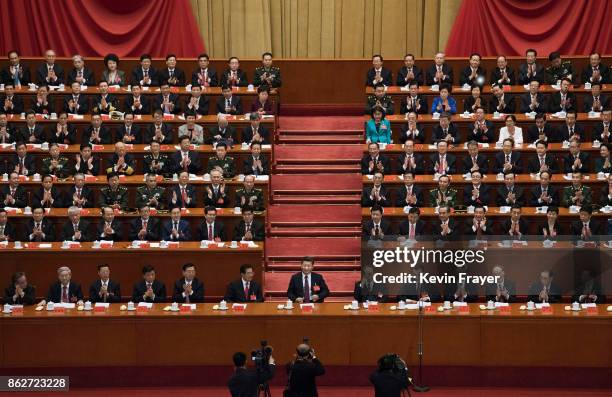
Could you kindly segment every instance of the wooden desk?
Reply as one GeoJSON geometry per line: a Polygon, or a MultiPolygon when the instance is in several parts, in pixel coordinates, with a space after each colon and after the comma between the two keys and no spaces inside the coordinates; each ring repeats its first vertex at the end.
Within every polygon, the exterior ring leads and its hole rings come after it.
{"type": "MultiPolygon", "coordinates": [[[[131,154],[135,161],[135,174],[144,174],[144,157],[150,153],[150,145],[136,144],[130,145],[126,145],[127,152],[131,154]]],[[[236,165],[236,169],[239,174],[243,172],[244,159],[248,158],[251,154],[250,148],[244,149],[239,145],[236,145],[229,149],[227,155],[234,158],[236,165]]],[[[101,161],[101,169],[105,168],[112,157],[114,153],[114,145],[108,144],[106,145],[96,145],[94,153],[101,161]]],[[[203,170],[206,170],[208,165],[208,159],[216,153],[212,145],[200,145],[191,149],[199,153],[203,170]]],[[[60,148],[61,152],[60,155],[69,159],[69,165],[73,168],[75,161],[75,155],[80,153],[80,145],[69,145],[61,144],[60,148]]],[[[34,156],[36,169],[42,166],[43,159],[49,156],[48,151],[34,148],[28,150],[29,154],[34,156]]],[[[4,159],[10,162],[15,152],[12,146],[4,146],[0,145],[0,168],[4,168],[4,159]]],[[[177,150],[178,146],[163,144],[160,151],[171,157],[177,150]]],[[[272,149],[267,147],[262,149],[262,156],[267,158],[270,163],[272,149]]]]}
{"type": "MultiPolygon", "coordinates": [[[[384,352],[395,352],[408,359],[409,366],[416,364],[417,320],[416,311],[391,311],[389,305],[382,304],[379,311],[344,311],[342,303],[327,303],[316,305],[313,313],[302,313],[298,307],[290,311],[278,310],[275,303],[249,304],[244,312],[212,311],[212,304],[198,304],[196,310],[188,314],[162,311],[163,305],[156,305],[146,314],[118,310],[118,305],[112,305],[105,313],[83,312],[68,310],[63,314],[35,312],[33,307],[27,307],[23,316],[4,316],[0,323],[1,367],[85,367],[93,365],[91,357],[95,357],[95,366],[140,366],[147,362],[156,365],[226,365],[234,351],[251,351],[263,338],[274,346],[274,355],[279,363],[288,361],[303,336],[309,336],[325,365],[372,365],[384,352]],[[66,329],[70,329],[70,354],[57,354],[57,347],[66,343],[66,329]],[[23,346],[15,340],[27,341],[29,354],[23,354],[23,346]],[[178,337],[181,345],[190,348],[177,348],[178,337]]],[[[612,367],[612,356],[605,353],[612,344],[612,314],[600,305],[596,314],[567,312],[562,305],[553,305],[552,314],[523,311],[515,303],[507,315],[497,311],[480,311],[477,305],[469,305],[469,313],[460,313],[456,310],[426,312],[424,324],[425,365],[473,366],[478,367],[508,366],[525,367],[612,367]],[[588,338],[576,338],[586,329],[590,330],[588,338]]]]}
{"type": "Polygon", "coordinates": [[[29,283],[36,286],[36,296],[41,297],[46,296],[49,285],[57,280],[57,268],[64,265],[71,267],[73,280],[80,283],[85,296],[89,296],[89,286],[97,277],[97,265],[107,263],[111,268],[111,278],[121,283],[122,295],[127,299],[132,293],[133,285],[142,278],[142,266],[149,264],[155,266],[157,279],[165,283],[168,295],[172,294],[174,282],[182,276],[181,266],[189,261],[196,265],[198,277],[204,282],[206,298],[217,301],[225,294],[226,285],[231,281],[240,277],[239,266],[246,263],[254,265],[257,281],[262,282],[262,264],[264,244],[258,241],[258,248],[242,248],[232,249],[228,247],[200,249],[200,242],[181,242],[179,248],[165,249],[154,248],[144,249],[133,249],[127,248],[131,243],[117,241],[111,249],[92,249],[92,243],[83,243],[81,248],[73,249],[61,249],[62,243],[52,243],[52,248],[37,248],[38,244],[30,242],[28,248],[17,250],[13,248],[13,243],[9,243],[9,248],[0,248],[0,255],[3,259],[0,268],[0,280],[7,281],[17,271],[24,271],[27,275],[29,283]]]}
{"type": "MultiPolygon", "coordinates": [[[[242,215],[235,213],[233,208],[217,208],[217,217],[225,225],[227,239],[233,239],[234,233],[234,229],[242,220],[242,215]]],[[[181,217],[189,223],[191,234],[193,240],[198,240],[198,228],[204,220],[204,208],[191,208],[184,211],[181,217]]],[[[65,208],[53,208],[44,216],[49,219],[54,227],[58,241],[61,237],[64,223],[67,222],[68,210],[65,208]]],[[[23,214],[20,209],[19,213],[9,214],[10,222],[14,224],[16,228],[14,240],[20,239],[23,241],[27,241],[25,234],[25,225],[31,218],[31,216],[23,214]]],[[[90,223],[90,233],[95,233],[99,224],[102,222],[101,213],[101,209],[97,208],[88,208],[82,210],[81,217],[90,223]]],[[[137,212],[121,212],[114,216],[120,222],[121,228],[118,232],[120,236],[126,240],[130,229],[130,222],[139,216],[137,212]]],[[[169,219],[170,215],[168,211],[159,211],[152,215],[160,221],[160,228],[162,223],[169,219]]],[[[265,211],[255,213],[255,219],[265,224],[265,211]]]]}
{"type": "MultiPolygon", "coordinates": [[[[144,175],[120,176],[120,184],[127,187],[129,191],[128,202],[131,207],[135,206],[136,187],[145,186],[144,175]]],[[[99,203],[100,192],[103,187],[108,186],[107,178],[104,174],[94,178],[96,180],[86,181],[86,185],[92,189],[94,196],[95,204],[99,203]]],[[[234,201],[236,190],[243,187],[243,181],[241,181],[239,175],[231,179],[226,179],[225,182],[232,205],[234,201]]],[[[211,181],[195,180],[188,183],[195,186],[197,202],[199,207],[203,207],[205,188],[211,181]]],[[[28,179],[20,183],[31,196],[33,200],[34,194],[41,186],[41,182],[33,181],[32,177],[28,177],[28,179]]],[[[70,177],[64,180],[58,180],[54,184],[62,194],[67,194],[70,187],[74,185],[73,178],[70,177]]],[[[254,185],[262,190],[266,201],[268,197],[268,180],[257,180],[254,185]]],[[[163,179],[157,184],[167,189],[179,183],[170,179],[163,179]]],[[[0,187],[9,183],[1,181],[0,187]]]]}

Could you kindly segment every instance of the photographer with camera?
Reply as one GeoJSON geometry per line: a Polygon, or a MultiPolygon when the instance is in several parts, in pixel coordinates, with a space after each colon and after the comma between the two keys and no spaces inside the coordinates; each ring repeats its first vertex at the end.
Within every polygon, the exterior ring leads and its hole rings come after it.
{"type": "Polygon", "coordinates": [[[370,382],[374,385],[375,391],[375,397],[401,397],[404,390],[409,396],[408,388],[410,381],[407,365],[398,354],[387,354],[378,359],[378,369],[371,374],[369,378],[370,382]]]}
{"type": "Polygon", "coordinates": [[[295,359],[287,365],[288,383],[283,395],[285,397],[318,397],[316,382],[316,377],[324,374],[325,372],[323,365],[316,356],[314,350],[309,346],[307,338],[304,338],[304,343],[297,346],[295,359]]]}
{"type": "Polygon", "coordinates": [[[232,397],[257,397],[261,391],[265,396],[269,396],[270,392],[267,382],[273,378],[276,366],[274,358],[272,356],[272,347],[267,345],[267,341],[261,341],[261,348],[252,352],[251,355],[255,365],[255,369],[247,369],[246,365],[247,355],[242,352],[238,352],[233,355],[233,362],[236,370],[228,382],[228,387],[232,397]]]}

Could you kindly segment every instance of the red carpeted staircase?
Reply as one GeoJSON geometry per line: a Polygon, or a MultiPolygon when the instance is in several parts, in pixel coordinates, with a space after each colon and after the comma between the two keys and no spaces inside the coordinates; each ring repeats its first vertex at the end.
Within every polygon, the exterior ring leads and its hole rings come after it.
{"type": "Polygon", "coordinates": [[[290,275],[298,270],[302,256],[313,256],[315,260],[315,271],[323,274],[329,286],[332,298],[345,299],[352,295],[354,281],[359,278],[361,218],[361,208],[360,204],[362,184],[359,163],[362,155],[363,141],[363,117],[282,117],[279,128],[275,135],[271,180],[270,181],[271,201],[268,208],[265,265],[265,292],[268,297],[284,299],[290,275]]]}

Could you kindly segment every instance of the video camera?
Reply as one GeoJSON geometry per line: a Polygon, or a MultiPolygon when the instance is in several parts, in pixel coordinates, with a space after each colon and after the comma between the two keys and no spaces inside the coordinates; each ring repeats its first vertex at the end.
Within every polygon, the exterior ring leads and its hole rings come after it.
{"type": "Polygon", "coordinates": [[[251,351],[251,358],[255,365],[258,370],[268,365],[270,358],[272,354],[273,350],[272,346],[268,345],[267,340],[262,340],[260,343],[260,348],[251,351]]]}
{"type": "Polygon", "coordinates": [[[388,353],[381,357],[378,361],[378,371],[382,372],[386,371],[390,371],[399,377],[405,377],[408,381],[409,386],[412,382],[406,362],[397,354],[393,353],[388,353]]]}

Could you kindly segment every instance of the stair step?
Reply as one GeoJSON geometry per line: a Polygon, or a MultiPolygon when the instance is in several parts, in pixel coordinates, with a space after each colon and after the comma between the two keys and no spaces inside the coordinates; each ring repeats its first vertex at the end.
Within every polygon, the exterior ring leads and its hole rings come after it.
{"type": "Polygon", "coordinates": [[[267,233],[269,236],[288,237],[353,237],[361,235],[361,227],[327,227],[323,226],[311,227],[295,227],[287,226],[285,227],[271,227],[267,233]]]}
{"type": "Polygon", "coordinates": [[[274,165],[272,169],[279,172],[288,173],[303,173],[307,172],[312,173],[330,172],[341,173],[353,173],[359,170],[359,165],[342,165],[332,164],[326,165],[322,165],[274,165]]]}
{"type": "Polygon", "coordinates": [[[334,196],[308,196],[302,197],[290,196],[288,197],[273,197],[273,202],[277,204],[355,204],[361,202],[361,196],[354,197],[334,196]]]}
{"type": "Polygon", "coordinates": [[[323,136],[313,135],[295,136],[291,136],[281,135],[276,138],[279,143],[308,144],[356,144],[363,143],[363,135],[351,135],[341,136],[337,135],[323,136]]]}
{"type": "Polygon", "coordinates": [[[302,164],[304,165],[311,164],[315,165],[320,164],[337,164],[354,165],[359,167],[359,163],[357,162],[361,159],[349,158],[318,158],[315,157],[311,158],[290,158],[276,159],[275,164],[291,165],[292,164],[302,164]]]}
{"type": "Polygon", "coordinates": [[[289,129],[289,130],[280,128],[278,131],[279,134],[286,135],[315,135],[319,136],[330,135],[363,135],[363,130],[354,129],[338,130],[321,131],[289,129]]]}

